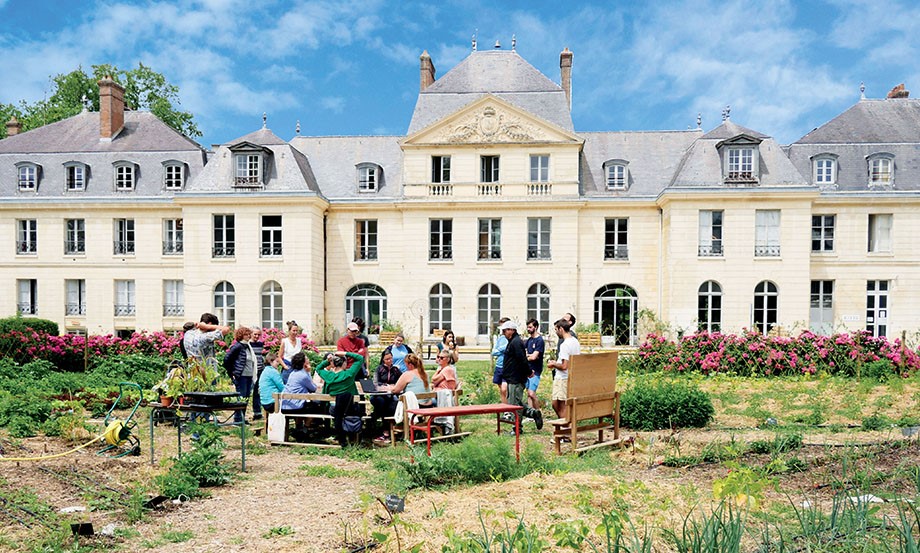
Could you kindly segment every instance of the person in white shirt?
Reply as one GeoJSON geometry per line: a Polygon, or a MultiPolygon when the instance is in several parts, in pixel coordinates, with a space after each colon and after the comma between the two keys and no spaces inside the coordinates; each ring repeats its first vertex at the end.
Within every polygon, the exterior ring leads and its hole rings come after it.
{"type": "Polygon", "coordinates": [[[567,409],[565,401],[567,397],[568,372],[571,356],[580,354],[580,344],[570,331],[571,325],[566,319],[560,319],[554,323],[555,331],[561,342],[557,360],[548,362],[547,366],[555,369],[552,392],[552,406],[558,418],[565,418],[567,414],[567,409]]]}

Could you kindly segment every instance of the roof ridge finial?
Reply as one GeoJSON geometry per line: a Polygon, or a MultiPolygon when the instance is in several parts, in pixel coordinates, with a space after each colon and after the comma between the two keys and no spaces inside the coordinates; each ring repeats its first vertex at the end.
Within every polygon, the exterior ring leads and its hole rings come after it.
{"type": "Polygon", "coordinates": [[[494,47],[494,49],[500,50],[501,49],[501,45],[499,40],[496,40],[494,47]]]}
{"type": "Polygon", "coordinates": [[[263,112],[262,119],[263,124],[262,128],[265,129],[267,128],[267,113],[265,112],[263,112]]]}
{"type": "Polygon", "coordinates": [[[697,129],[701,129],[702,121],[701,113],[698,113],[696,120],[697,129]]]}
{"type": "Polygon", "coordinates": [[[512,37],[511,45],[511,49],[512,51],[516,51],[516,34],[513,34],[512,37]]]}
{"type": "Polygon", "coordinates": [[[864,82],[861,81],[859,88],[860,92],[860,100],[866,100],[865,91],[866,88],[864,82]]]}
{"type": "Polygon", "coordinates": [[[475,52],[477,51],[477,37],[478,29],[475,29],[473,34],[472,37],[472,51],[475,52]]]}
{"type": "Polygon", "coordinates": [[[730,105],[726,105],[726,106],[722,111],[722,121],[724,122],[729,120],[730,118],[730,113],[731,109],[730,105]]]}
{"type": "Polygon", "coordinates": [[[88,111],[88,106],[87,108],[88,102],[88,98],[86,94],[81,95],[82,112],[84,113],[88,111]]]}
{"type": "Polygon", "coordinates": [[[301,127],[299,119],[298,119],[296,123],[295,132],[298,137],[301,133],[301,127]]]}

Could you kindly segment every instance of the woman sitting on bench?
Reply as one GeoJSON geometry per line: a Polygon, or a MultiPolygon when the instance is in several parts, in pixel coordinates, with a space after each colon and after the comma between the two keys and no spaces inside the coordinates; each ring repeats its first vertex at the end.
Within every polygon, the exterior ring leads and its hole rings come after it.
{"type": "MultiPolygon", "coordinates": [[[[391,386],[383,387],[383,389],[388,389],[392,394],[397,394],[409,391],[417,395],[422,393],[426,393],[430,391],[428,377],[423,365],[422,360],[415,354],[408,354],[406,358],[407,371],[403,373],[395,384],[391,386]]],[[[435,405],[431,399],[419,401],[419,407],[431,407],[435,405]]]]}

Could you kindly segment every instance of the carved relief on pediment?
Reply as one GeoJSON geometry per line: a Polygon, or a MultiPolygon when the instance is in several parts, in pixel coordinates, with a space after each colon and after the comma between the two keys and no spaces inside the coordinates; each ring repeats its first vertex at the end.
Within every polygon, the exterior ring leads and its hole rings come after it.
{"type": "Polygon", "coordinates": [[[451,143],[513,143],[546,140],[548,137],[544,130],[515,115],[505,112],[501,112],[490,106],[486,106],[481,109],[438,131],[431,136],[430,140],[434,142],[451,143]]]}

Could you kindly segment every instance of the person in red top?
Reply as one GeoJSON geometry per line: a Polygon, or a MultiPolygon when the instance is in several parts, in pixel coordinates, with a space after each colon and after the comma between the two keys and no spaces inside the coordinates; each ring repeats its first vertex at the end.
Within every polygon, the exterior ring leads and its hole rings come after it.
{"type": "MultiPolygon", "coordinates": [[[[359,326],[354,322],[348,323],[346,335],[342,336],[337,342],[336,347],[340,351],[355,353],[364,357],[364,362],[362,367],[358,373],[360,378],[367,378],[367,372],[366,367],[368,354],[366,344],[359,336],[359,326]]],[[[354,361],[350,358],[346,357],[345,371],[349,368],[354,361]]]]}

